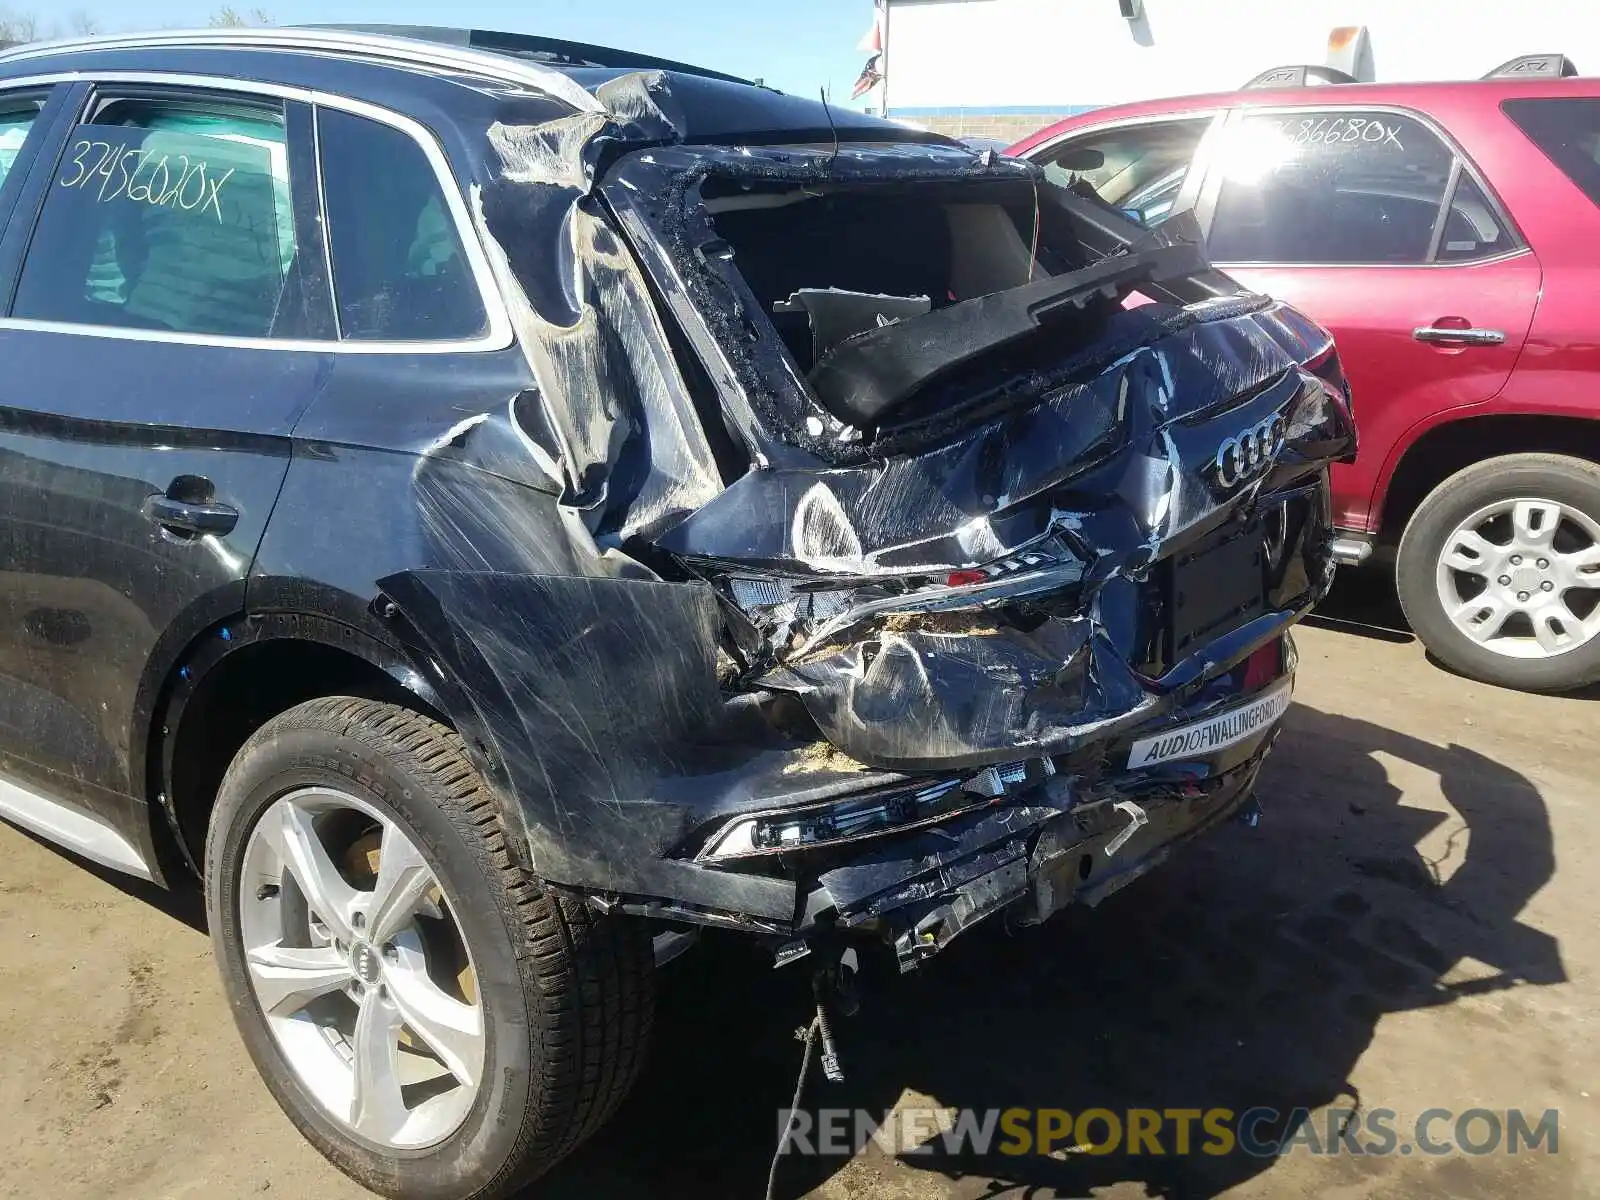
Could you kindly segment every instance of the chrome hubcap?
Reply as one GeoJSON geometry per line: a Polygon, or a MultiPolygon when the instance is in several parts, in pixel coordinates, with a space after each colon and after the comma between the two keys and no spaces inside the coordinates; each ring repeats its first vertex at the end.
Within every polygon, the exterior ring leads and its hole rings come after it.
{"type": "Polygon", "coordinates": [[[293,1072],[329,1115],[369,1141],[391,1148],[421,1148],[444,1140],[464,1122],[482,1082],[486,1052],[485,1026],[474,967],[449,901],[416,846],[395,824],[361,799],[334,790],[315,788],[284,795],[262,814],[247,843],[241,880],[240,919],[249,976],[267,1026],[293,1072]]]}
{"type": "Polygon", "coordinates": [[[1437,591],[1445,613],[1464,634],[1485,648],[1508,657],[1535,659],[1554,657],[1585,645],[1600,632],[1600,522],[1574,507],[1546,499],[1520,498],[1501,501],[1478,510],[1461,523],[1445,542],[1437,564],[1437,591]]]}

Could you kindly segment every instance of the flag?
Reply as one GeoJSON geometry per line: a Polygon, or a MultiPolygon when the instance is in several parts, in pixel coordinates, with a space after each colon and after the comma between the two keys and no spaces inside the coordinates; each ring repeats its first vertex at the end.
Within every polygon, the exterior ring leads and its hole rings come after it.
{"type": "Polygon", "coordinates": [[[852,100],[860,98],[882,82],[883,76],[879,66],[881,59],[881,52],[872,55],[860,74],[853,88],[851,95],[852,100]]]}
{"type": "Polygon", "coordinates": [[[883,0],[875,0],[873,22],[867,33],[858,42],[857,49],[867,53],[869,57],[853,88],[851,100],[858,99],[883,82],[881,64],[885,46],[884,30],[885,14],[883,0]]]}

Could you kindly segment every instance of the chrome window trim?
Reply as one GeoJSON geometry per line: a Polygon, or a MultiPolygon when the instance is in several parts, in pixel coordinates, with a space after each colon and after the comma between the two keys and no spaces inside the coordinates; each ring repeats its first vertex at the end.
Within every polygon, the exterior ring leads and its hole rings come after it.
{"type": "Polygon", "coordinates": [[[317,175],[316,191],[320,239],[333,328],[335,338],[342,341],[343,335],[339,313],[337,289],[332,259],[331,230],[327,209],[323,168],[321,125],[317,110],[314,106],[311,110],[311,134],[313,146],[313,158],[317,175]]]}
{"type": "MultiPolygon", "coordinates": [[[[432,341],[381,341],[278,339],[161,331],[0,316],[0,328],[177,344],[338,354],[444,354],[502,351],[514,343],[511,320],[466,203],[463,191],[437,138],[423,124],[403,114],[348,97],[272,83],[213,76],[172,73],[121,71],[73,71],[0,81],[5,89],[76,83],[179,87],[271,97],[340,110],[392,127],[407,135],[422,148],[442,188],[488,318],[488,330],[478,338],[432,341]]],[[[318,196],[321,204],[322,184],[319,165],[318,196]]],[[[324,246],[331,244],[324,230],[324,246]]]]}
{"type": "Polygon", "coordinates": [[[1430,263],[1437,262],[1444,235],[1454,208],[1456,197],[1463,171],[1463,161],[1458,153],[1453,158],[1429,242],[1424,261],[1430,263]]]}
{"type": "Polygon", "coordinates": [[[1381,262],[1293,262],[1236,260],[1225,262],[1218,261],[1210,265],[1223,272],[1235,269],[1274,269],[1281,268],[1329,270],[1357,269],[1362,270],[1444,270],[1493,265],[1532,255],[1532,250],[1525,245],[1487,257],[1458,261],[1403,263],[1381,262]]]}
{"type": "Polygon", "coordinates": [[[1028,161],[1034,161],[1069,140],[1114,129],[1128,128],[1157,123],[1175,123],[1187,120],[1214,120],[1218,117],[1227,115],[1229,110],[1225,105],[1184,111],[1141,115],[1133,117],[1114,117],[1072,128],[1032,147],[1021,156],[1028,161]]]}
{"type": "Polygon", "coordinates": [[[0,65],[69,53],[126,49],[173,48],[272,50],[325,52],[414,68],[460,71],[533,88],[580,111],[605,112],[599,100],[566,74],[556,69],[482,49],[358,31],[286,27],[264,28],[185,30],[117,34],[34,43],[0,52],[0,65]]]}

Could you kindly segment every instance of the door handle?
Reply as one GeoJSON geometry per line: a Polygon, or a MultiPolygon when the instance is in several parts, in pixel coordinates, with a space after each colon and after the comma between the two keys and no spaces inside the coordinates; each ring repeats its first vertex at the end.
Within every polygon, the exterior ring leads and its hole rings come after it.
{"type": "Polygon", "coordinates": [[[158,493],[147,498],[143,505],[145,515],[169,532],[190,536],[223,535],[232,531],[238,522],[239,512],[231,506],[215,501],[192,501],[158,493]]]}
{"type": "Polygon", "coordinates": [[[1413,333],[1414,339],[1420,342],[1451,345],[1488,346],[1505,344],[1506,334],[1502,331],[1484,328],[1449,328],[1434,326],[1417,327],[1413,333]]]}

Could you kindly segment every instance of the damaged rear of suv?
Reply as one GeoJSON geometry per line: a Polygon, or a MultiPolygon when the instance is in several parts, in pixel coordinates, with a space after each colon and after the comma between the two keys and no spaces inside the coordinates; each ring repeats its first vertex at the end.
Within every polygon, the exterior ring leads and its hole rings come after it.
{"type": "MultiPolygon", "coordinates": [[[[1154,233],[1019,162],[677,64],[511,34],[280,30],[113,39],[90,50],[29,51],[68,58],[74,82],[110,66],[118,87],[165,55],[160,85],[205,91],[208,119],[236,121],[252,87],[277,98],[286,152],[259,158],[292,205],[300,246],[268,316],[298,313],[292,382],[263,518],[230,503],[220,450],[143,505],[173,557],[199,546],[234,574],[196,631],[166,635],[139,668],[153,783],[127,781],[126,856],[160,875],[160,846],[204,872],[219,965],[242,1035],[277,1098],[317,1147],[366,1185],[395,1196],[498,1196],[543,1170],[600,1125],[629,1087],[648,1042],[653,964],[708,926],[747,931],[827,1007],[853,951],[889,953],[908,971],[989,916],[1029,924],[1127,885],[1186,839],[1254,806],[1254,782],[1291,696],[1292,628],[1332,580],[1327,468],[1355,450],[1347,387],[1325,330],[1215,272],[1175,221],[1154,233]],[[375,189],[368,210],[339,197],[339,163],[375,189]],[[395,273],[354,307],[351,280],[395,273]],[[381,111],[395,143],[359,127],[381,111]]],[[[238,335],[161,349],[214,375],[262,347],[238,335]]],[[[250,192],[212,192],[219,225],[250,192]]]]}
{"type": "MultiPolygon", "coordinates": [[[[655,728],[697,715],[631,763],[653,795],[687,776],[710,745],[731,748],[716,788],[697,783],[680,842],[648,848],[743,888],[756,878],[781,886],[783,917],[617,895],[626,911],[747,922],[805,947],[855,929],[883,936],[907,969],[990,912],[1041,921],[1079,892],[1094,899],[1147,868],[1175,841],[1245,804],[1293,675],[1287,629],[1323,593],[1330,576],[1325,466],[1350,451],[1349,411],[1328,335],[1294,311],[1239,291],[1209,269],[1195,243],[1154,236],[1017,165],[936,144],[668,146],[621,157],[598,186],[707,375],[723,374],[717,406],[750,462],[713,498],[646,538],[661,576],[711,586],[718,678],[673,683],[655,728]],[[751,709],[763,714],[759,736],[741,723],[751,709]]],[[[641,627],[627,645],[683,643],[641,627]]],[[[607,742],[610,770],[628,743],[607,742]]],[[[616,688],[639,670],[625,661],[616,688]]]]}

